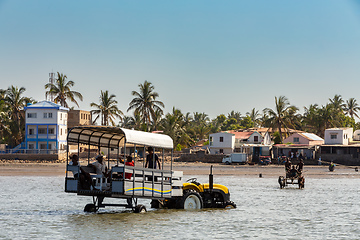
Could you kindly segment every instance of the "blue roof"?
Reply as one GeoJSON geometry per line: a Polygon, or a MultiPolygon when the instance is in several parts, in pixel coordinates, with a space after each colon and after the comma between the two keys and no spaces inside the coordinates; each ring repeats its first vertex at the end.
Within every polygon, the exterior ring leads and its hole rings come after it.
{"type": "Polygon", "coordinates": [[[62,106],[52,102],[48,101],[40,101],[40,102],[26,106],[25,108],[24,106],[24,110],[31,109],[53,109],[64,110],[68,111],[69,109],[65,107],[62,107],[62,106]]]}

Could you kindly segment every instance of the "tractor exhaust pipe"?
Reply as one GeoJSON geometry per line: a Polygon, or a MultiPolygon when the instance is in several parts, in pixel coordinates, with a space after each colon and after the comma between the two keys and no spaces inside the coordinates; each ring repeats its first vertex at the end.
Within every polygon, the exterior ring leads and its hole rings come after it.
{"type": "Polygon", "coordinates": [[[209,177],[209,189],[211,193],[213,189],[213,176],[212,171],[213,165],[211,165],[209,177]]]}

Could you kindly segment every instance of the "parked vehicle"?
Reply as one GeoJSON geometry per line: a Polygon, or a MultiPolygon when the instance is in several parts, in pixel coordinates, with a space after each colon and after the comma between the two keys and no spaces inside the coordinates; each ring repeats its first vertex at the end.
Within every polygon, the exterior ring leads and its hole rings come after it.
{"type": "Polygon", "coordinates": [[[244,164],[247,163],[248,159],[248,155],[244,153],[232,153],[229,155],[225,156],[222,160],[223,163],[227,164],[236,163],[240,163],[244,164]]]}

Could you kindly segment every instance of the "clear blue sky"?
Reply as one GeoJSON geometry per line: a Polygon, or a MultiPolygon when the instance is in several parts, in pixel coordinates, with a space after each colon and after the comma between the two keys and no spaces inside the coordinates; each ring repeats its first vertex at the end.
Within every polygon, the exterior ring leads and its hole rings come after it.
{"type": "Polygon", "coordinates": [[[171,111],[174,106],[185,112],[206,112],[212,119],[222,113],[227,114],[232,110],[239,111],[244,115],[254,107],[260,110],[266,107],[274,108],[274,96],[285,95],[291,103],[302,109],[312,103],[325,104],[336,94],[340,94],[345,100],[354,97],[360,102],[360,2],[344,0],[310,0],[298,1],[276,0],[226,1],[198,0],[160,1],[144,0],[128,1],[116,0],[112,1],[34,0],[0,0],[0,88],[5,89],[12,85],[26,88],[25,95],[40,101],[44,99],[45,91],[44,87],[51,71],[64,73],[75,82],[74,90],[81,92],[85,100],[79,104],[81,109],[90,110],[90,102],[99,102],[100,90],[108,90],[117,96],[119,107],[125,114],[132,97],[131,90],[138,90],[138,84],[147,80],[152,82],[165,105],[165,113],[171,111]]]}

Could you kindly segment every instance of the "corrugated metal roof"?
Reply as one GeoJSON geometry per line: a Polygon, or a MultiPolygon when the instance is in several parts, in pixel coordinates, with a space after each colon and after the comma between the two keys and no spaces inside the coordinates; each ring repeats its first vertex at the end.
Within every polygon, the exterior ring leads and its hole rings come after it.
{"type": "Polygon", "coordinates": [[[315,134],[311,133],[300,133],[298,134],[303,135],[309,139],[315,141],[323,141],[325,140],[315,134]]]}

